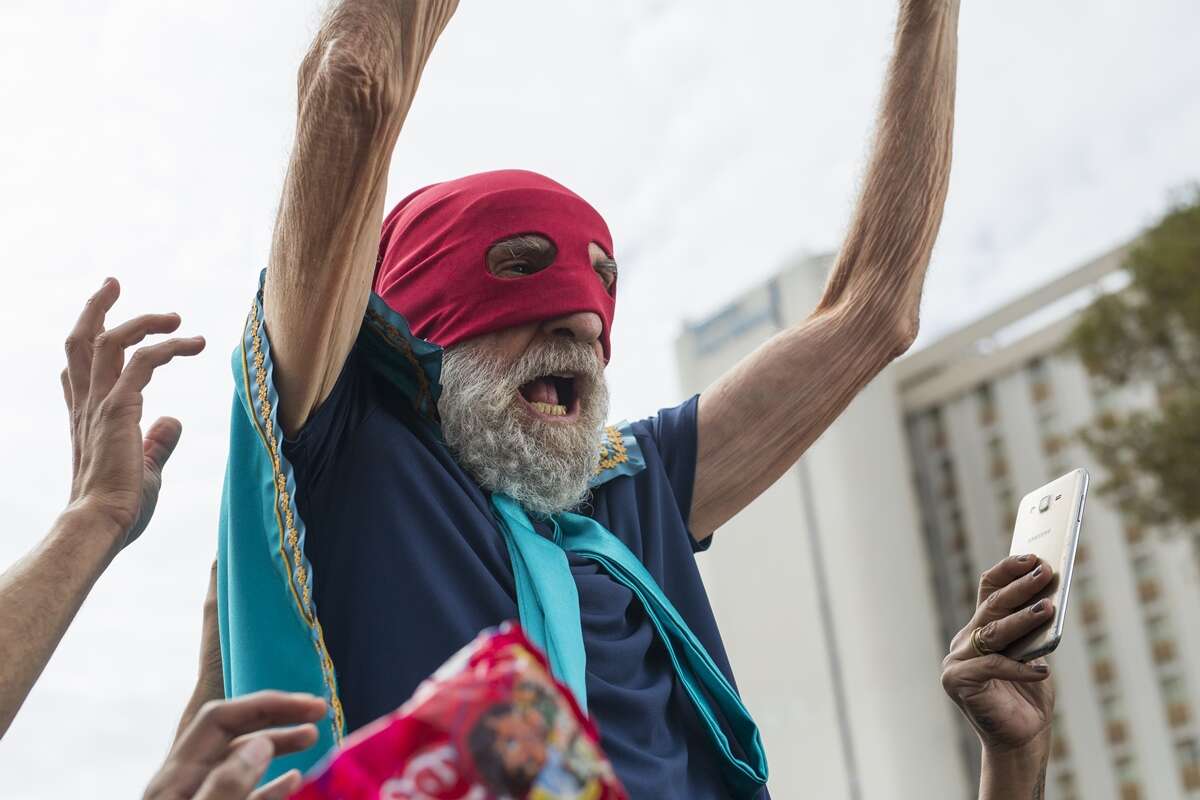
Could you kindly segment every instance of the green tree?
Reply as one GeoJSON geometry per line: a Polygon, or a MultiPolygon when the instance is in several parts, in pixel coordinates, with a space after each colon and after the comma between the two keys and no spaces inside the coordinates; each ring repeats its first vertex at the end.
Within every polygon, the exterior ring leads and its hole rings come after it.
{"type": "Polygon", "coordinates": [[[1089,372],[1102,384],[1115,389],[1130,383],[1152,385],[1157,391],[1157,407],[1133,412],[1102,414],[1081,436],[1108,476],[1100,487],[1135,524],[1181,526],[1200,532],[1200,442],[1200,187],[1196,187],[1175,203],[1161,221],[1143,235],[1133,247],[1124,263],[1131,281],[1126,289],[1100,297],[1084,312],[1069,341],[1089,372]]]}

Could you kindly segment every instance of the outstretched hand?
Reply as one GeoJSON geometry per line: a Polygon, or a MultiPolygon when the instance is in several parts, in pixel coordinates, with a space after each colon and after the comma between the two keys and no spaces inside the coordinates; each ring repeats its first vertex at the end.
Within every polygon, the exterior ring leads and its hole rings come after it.
{"type": "Polygon", "coordinates": [[[301,774],[293,769],[255,790],[273,757],[304,750],[316,743],[319,734],[313,724],[326,714],[326,703],[320,698],[308,694],[264,691],[231,700],[212,701],[205,704],[181,733],[162,767],[147,787],[144,800],[283,800],[298,788],[301,782],[301,774]]]}
{"type": "Polygon", "coordinates": [[[67,367],[61,375],[64,395],[70,416],[73,463],[70,503],[74,507],[86,508],[110,522],[117,537],[113,548],[121,549],[140,535],[153,514],[161,484],[162,470],[181,437],[182,424],[169,416],[154,421],[144,438],[140,427],[143,402],[142,392],[156,369],[178,356],[194,356],[206,346],[202,337],[174,338],[137,349],[126,362],[125,351],[152,334],[172,333],[180,326],[180,317],[175,313],[141,315],[107,331],[104,326],[105,316],[120,295],[119,283],[110,277],[86,304],[66,343],[67,367]]]}
{"type": "Polygon", "coordinates": [[[1053,576],[1050,567],[1032,555],[1008,557],[984,573],[980,582],[978,606],[972,619],[952,640],[950,650],[943,663],[942,683],[945,690],[975,728],[985,749],[995,754],[1015,752],[1034,745],[1050,727],[1054,703],[1053,685],[1048,681],[1049,667],[1040,659],[1023,664],[999,652],[1024,635],[1050,622],[1054,616],[1054,606],[1047,598],[1027,607],[1028,603],[1047,586],[1053,576]]]}

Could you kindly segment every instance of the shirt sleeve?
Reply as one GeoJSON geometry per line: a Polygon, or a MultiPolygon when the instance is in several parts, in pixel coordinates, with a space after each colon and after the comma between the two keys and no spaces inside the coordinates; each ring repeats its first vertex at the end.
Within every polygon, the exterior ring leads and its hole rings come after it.
{"type": "Polygon", "coordinates": [[[350,441],[355,431],[371,412],[372,406],[370,396],[369,373],[356,347],[351,351],[333,388],[328,396],[313,413],[296,435],[285,440],[283,448],[285,456],[291,461],[299,483],[305,488],[320,482],[327,469],[336,461],[339,449],[350,441]]]}
{"type": "MultiPolygon", "coordinates": [[[[634,424],[635,431],[646,431],[658,452],[680,514],[687,526],[691,509],[697,457],[697,412],[699,395],[695,395],[677,407],[660,410],[657,415],[634,424]]],[[[712,534],[699,542],[692,537],[689,528],[689,536],[693,552],[701,552],[709,548],[712,538],[712,534]]]]}

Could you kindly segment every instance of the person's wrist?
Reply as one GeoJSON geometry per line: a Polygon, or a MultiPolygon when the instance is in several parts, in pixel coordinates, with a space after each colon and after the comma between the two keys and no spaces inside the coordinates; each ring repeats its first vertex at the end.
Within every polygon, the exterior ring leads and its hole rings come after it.
{"type": "Polygon", "coordinates": [[[1025,797],[1024,792],[1039,784],[1049,759],[1051,737],[1048,729],[1025,745],[1013,749],[984,744],[982,754],[981,797],[990,800],[1002,800],[1009,797],[1025,797]]]}
{"type": "Polygon", "coordinates": [[[110,557],[115,556],[123,546],[128,530],[116,516],[108,512],[102,504],[89,497],[84,496],[72,501],[60,515],[60,521],[70,535],[78,535],[107,548],[110,552],[110,557]]]}

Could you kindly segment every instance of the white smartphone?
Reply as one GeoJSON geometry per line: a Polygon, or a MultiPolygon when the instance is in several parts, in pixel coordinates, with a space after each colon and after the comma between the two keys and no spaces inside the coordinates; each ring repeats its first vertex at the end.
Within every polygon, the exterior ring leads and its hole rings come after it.
{"type": "Polygon", "coordinates": [[[1052,652],[1061,640],[1067,607],[1074,561],[1082,520],[1089,479],[1087,469],[1079,468],[1027,494],[1021,501],[1017,514],[1010,555],[1035,554],[1054,569],[1054,577],[1044,590],[1030,601],[1030,605],[1044,598],[1050,599],[1056,609],[1050,622],[1014,642],[1003,651],[1006,656],[1025,662],[1052,652]]]}

